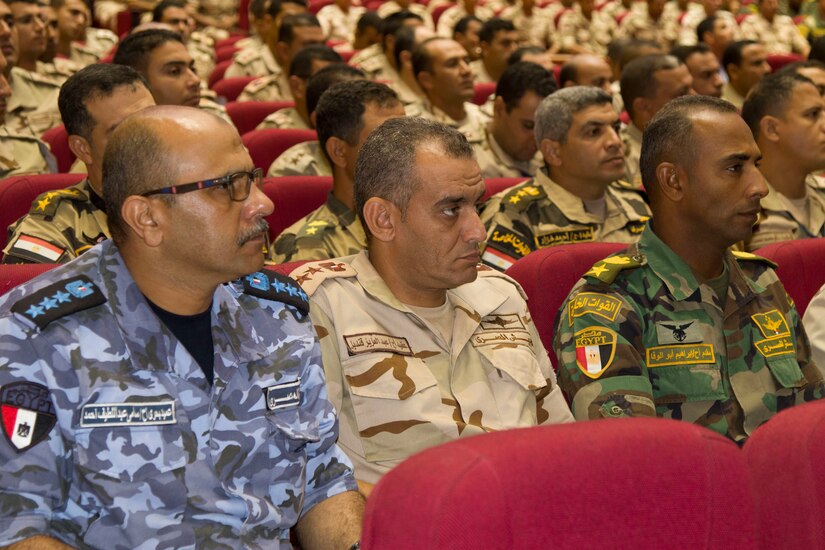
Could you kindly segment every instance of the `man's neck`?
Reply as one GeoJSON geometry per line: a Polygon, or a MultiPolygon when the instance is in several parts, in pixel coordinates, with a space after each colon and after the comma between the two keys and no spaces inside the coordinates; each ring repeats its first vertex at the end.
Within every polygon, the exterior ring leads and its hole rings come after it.
{"type": "Polygon", "coordinates": [[[401,81],[405,84],[421,98],[425,97],[423,91],[420,87],[413,73],[412,67],[408,65],[402,67],[398,74],[401,81]]]}
{"type": "Polygon", "coordinates": [[[558,173],[548,169],[548,174],[551,180],[564,189],[583,200],[587,201],[600,199],[604,196],[609,183],[606,184],[601,181],[592,180],[570,177],[563,173],[558,173]]]}
{"type": "Polygon", "coordinates": [[[429,100],[432,105],[445,113],[454,121],[461,121],[465,119],[467,115],[465,108],[465,104],[463,101],[459,103],[447,103],[438,97],[428,96],[429,100]]]}
{"type": "Polygon", "coordinates": [[[503,71],[497,70],[489,64],[488,59],[482,58],[482,63],[486,71],[493,81],[497,82],[500,78],[503,71]]]}
{"type": "Polygon", "coordinates": [[[333,170],[334,171],[333,182],[333,188],[332,193],[334,197],[347,206],[350,210],[354,210],[354,186],[352,180],[340,169],[336,166],[333,170]]]}
{"type": "Polygon", "coordinates": [[[63,56],[68,57],[71,55],[71,46],[72,40],[66,40],[61,37],[58,41],[56,53],[63,56]]]}
{"type": "Polygon", "coordinates": [[[721,275],[723,270],[724,256],[728,246],[719,246],[707,239],[685,238],[694,233],[690,229],[677,224],[660,224],[654,228],[654,233],[677,255],[688,265],[694,275],[700,283],[708,281],[721,275]]]}
{"type": "Polygon", "coordinates": [[[409,271],[409,262],[394,260],[384,256],[381,252],[381,247],[379,243],[377,246],[371,246],[369,250],[369,259],[375,269],[395,297],[401,302],[407,305],[421,307],[437,307],[443,305],[446,298],[446,290],[440,289],[426,289],[414,288],[407,283],[404,273],[409,271]]]}
{"type": "Polygon", "coordinates": [[[795,199],[803,198],[806,194],[806,178],[809,173],[806,169],[790,159],[782,158],[777,154],[770,154],[770,150],[763,149],[764,156],[761,162],[759,169],[769,184],[777,191],[788,198],[795,199]]]}
{"type": "MultiPolygon", "coordinates": [[[[203,312],[210,307],[217,285],[198,285],[191,277],[179,275],[160,254],[153,253],[154,249],[148,251],[131,246],[128,241],[120,246],[120,252],[129,271],[141,292],[154,304],[164,310],[179,315],[195,315],[203,312]]],[[[130,239],[139,238],[131,234],[130,239]]]]}
{"type": "Polygon", "coordinates": [[[743,98],[748,94],[746,93],[750,90],[745,90],[741,89],[743,83],[739,82],[734,82],[733,80],[729,80],[729,83],[732,89],[743,98]]]}
{"type": "Polygon", "coordinates": [[[36,56],[35,58],[20,56],[17,61],[16,66],[24,70],[31,72],[35,72],[37,68],[36,66],[37,60],[36,56]]]}
{"type": "Polygon", "coordinates": [[[302,101],[295,101],[295,107],[296,111],[307,126],[309,128],[313,128],[306,105],[306,100],[302,101]]]}

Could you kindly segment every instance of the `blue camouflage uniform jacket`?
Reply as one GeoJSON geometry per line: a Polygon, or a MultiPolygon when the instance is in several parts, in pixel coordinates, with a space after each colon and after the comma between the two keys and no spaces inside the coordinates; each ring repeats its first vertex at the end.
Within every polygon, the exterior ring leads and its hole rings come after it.
{"type": "MultiPolygon", "coordinates": [[[[213,298],[214,384],[211,388],[197,363],[152,311],[128,271],[115,245],[108,240],[70,263],[18,287],[0,300],[0,408],[3,414],[0,451],[0,546],[43,533],[75,546],[113,549],[172,548],[289,548],[289,530],[303,514],[325,498],[355,488],[350,463],[337,446],[337,419],[326,395],[318,344],[305,310],[244,292],[252,287],[269,289],[271,297],[295,282],[272,273],[248,276],[246,285],[235,283],[218,287],[213,298]]],[[[296,284],[291,295],[302,294],[296,284]]]]}

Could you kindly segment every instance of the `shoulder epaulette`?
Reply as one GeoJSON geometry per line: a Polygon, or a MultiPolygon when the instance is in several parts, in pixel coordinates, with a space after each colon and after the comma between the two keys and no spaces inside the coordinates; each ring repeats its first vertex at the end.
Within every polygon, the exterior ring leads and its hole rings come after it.
{"type": "Polygon", "coordinates": [[[40,84],[45,84],[54,87],[62,87],[59,81],[52,77],[47,75],[34,72],[27,71],[24,75],[25,79],[40,84]]]}
{"type": "Polygon", "coordinates": [[[515,186],[504,194],[501,200],[502,207],[513,208],[520,212],[526,210],[530,204],[547,196],[544,190],[541,186],[533,185],[532,180],[524,184],[515,186]]]}
{"type": "Polygon", "coordinates": [[[584,277],[591,277],[608,284],[612,283],[621,271],[641,267],[644,263],[644,258],[621,253],[616,255],[610,256],[594,264],[584,275],[584,277]]]}
{"type": "Polygon", "coordinates": [[[732,255],[739,261],[755,261],[765,263],[775,270],[779,265],[767,258],[750,253],[746,252],[733,250],[732,255]]]}
{"type": "Polygon", "coordinates": [[[244,293],[263,299],[281,302],[294,307],[304,314],[309,313],[309,304],[307,295],[297,282],[292,278],[270,269],[265,269],[243,277],[243,285],[244,293]]]}
{"type": "Polygon", "coordinates": [[[311,297],[325,280],[342,277],[352,277],[357,275],[357,272],[351,265],[333,260],[323,260],[305,264],[297,268],[290,274],[311,297]]]}
{"type": "Polygon", "coordinates": [[[274,77],[268,76],[264,77],[260,77],[252,81],[246,85],[243,91],[248,94],[256,93],[269,86],[274,77]]]}
{"type": "Polygon", "coordinates": [[[56,213],[57,209],[62,201],[71,200],[87,200],[88,198],[83,192],[73,187],[62,189],[47,192],[40,195],[32,202],[29,213],[49,217],[53,217],[56,213]]]}
{"type": "Polygon", "coordinates": [[[106,302],[106,299],[96,285],[83,276],[77,276],[51,284],[16,302],[11,308],[12,312],[34,323],[41,331],[51,322],[64,316],[100,305],[106,302]]]}
{"type": "Polygon", "coordinates": [[[323,220],[314,220],[303,225],[296,234],[296,239],[305,237],[312,238],[320,238],[321,234],[326,231],[335,229],[335,224],[329,221],[323,220]]]}
{"type": "Polygon", "coordinates": [[[503,272],[480,263],[477,267],[477,273],[479,278],[495,278],[502,279],[515,286],[524,300],[527,302],[528,298],[525,292],[519,283],[514,279],[503,272]]]}
{"type": "Polygon", "coordinates": [[[257,59],[261,57],[261,55],[257,49],[253,49],[249,49],[241,50],[235,54],[233,61],[234,62],[240,65],[246,65],[257,59]]]}

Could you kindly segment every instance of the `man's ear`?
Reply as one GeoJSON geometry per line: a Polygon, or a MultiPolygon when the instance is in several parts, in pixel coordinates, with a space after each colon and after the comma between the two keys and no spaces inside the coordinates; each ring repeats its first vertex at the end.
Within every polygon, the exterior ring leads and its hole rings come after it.
{"type": "Polygon", "coordinates": [[[349,146],[345,141],[335,136],[331,136],[326,140],[325,148],[333,164],[344,169],[347,163],[346,153],[349,146]]]}
{"type": "Polygon", "coordinates": [[[298,76],[292,75],[288,79],[290,90],[294,98],[303,98],[305,90],[305,81],[298,76]]]}
{"type": "Polygon", "coordinates": [[[687,174],[681,167],[670,162],[662,162],[655,169],[656,183],[664,196],[675,202],[680,202],[683,198],[687,181],[687,174]]]}
{"type": "Polygon", "coordinates": [[[371,197],[364,205],[363,211],[364,219],[372,236],[380,241],[389,242],[393,240],[397,229],[396,225],[400,220],[400,211],[394,204],[385,199],[377,197],[371,197]]]}
{"type": "Polygon", "coordinates": [[[432,89],[433,85],[432,74],[427,71],[422,71],[416,75],[416,79],[421,87],[424,91],[428,92],[432,89]]]}
{"type": "Polygon", "coordinates": [[[494,100],[493,105],[494,116],[502,116],[506,114],[506,106],[504,100],[501,96],[497,96],[494,100]]]}
{"type": "Polygon", "coordinates": [[[163,230],[166,225],[166,203],[159,200],[152,200],[148,197],[143,197],[136,195],[131,195],[125,200],[121,208],[121,216],[124,222],[147,246],[155,247],[163,243],[163,230]]]}
{"type": "Polygon", "coordinates": [[[776,143],[780,141],[780,120],[776,117],[769,115],[765,115],[759,122],[759,137],[771,142],[776,143]]]}
{"type": "Polygon", "coordinates": [[[539,145],[539,148],[545,161],[548,166],[561,166],[561,158],[560,154],[561,144],[560,142],[547,139],[543,139],[539,145]]]}
{"type": "Polygon", "coordinates": [[[78,158],[83,162],[88,165],[92,164],[91,148],[90,145],[86,139],[78,135],[68,135],[68,144],[70,149],[75,155],[78,158]]]}

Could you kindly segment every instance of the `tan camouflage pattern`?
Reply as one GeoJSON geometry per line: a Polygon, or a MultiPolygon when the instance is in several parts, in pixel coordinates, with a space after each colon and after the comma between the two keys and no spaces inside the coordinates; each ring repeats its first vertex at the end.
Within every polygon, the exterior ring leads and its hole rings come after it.
{"type": "Polygon", "coordinates": [[[44,62],[38,61],[37,64],[36,72],[52,79],[58,82],[61,86],[69,77],[82,68],[82,66],[69,59],[55,57],[52,62],[44,62]]]}
{"type": "Polygon", "coordinates": [[[677,17],[678,13],[674,10],[664,10],[657,21],[650,17],[647,2],[636,2],[628,14],[622,19],[615,34],[616,38],[626,38],[638,40],[650,40],[660,43],[665,50],[669,50],[676,41],[678,36],[678,26],[677,17]]]}
{"type": "Polygon", "coordinates": [[[761,210],[751,238],[744,243],[744,250],[753,251],[766,245],[777,242],[808,238],[825,237],[825,190],[819,187],[813,176],[808,176],[805,201],[806,215],[801,216],[789,199],[777,191],[768,183],[769,194],[761,200],[761,210]]]}
{"type": "Polygon", "coordinates": [[[528,161],[519,161],[509,156],[498,144],[489,129],[489,124],[476,128],[466,134],[468,140],[473,147],[483,178],[520,177],[533,177],[543,165],[543,160],[541,153],[537,151],[533,158],[528,161]]]}
{"type": "Polygon", "coordinates": [[[286,73],[282,72],[277,74],[260,77],[246,85],[246,86],[236,100],[239,102],[254,101],[292,101],[294,100],[286,73]]]}
{"type": "Polygon", "coordinates": [[[216,96],[210,89],[206,94],[202,94],[198,107],[217,116],[227,122],[234,125],[224,106],[220,104],[215,100],[216,96]]]}
{"type": "Polygon", "coordinates": [[[129,10],[128,5],[126,1],[110,0],[95,0],[93,7],[94,19],[107,29],[113,31],[117,29],[117,15],[120,11],[129,10]]]}
{"type": "Polygon", "coordinates": [[[20,175],[53,173],[57,171],[56,161],[47,144],[30,134],[12,132],[6,125],[0,127],[0,178],[20,175]]]}
{"type": "Polygon", "coordinates": [[[547,47],[552,43],[553,21],[546,9],[534,6],[532,15],[525,14],[520,1],[514,6],[507,5],[501,12],[498,17],[512,21],[517,30],[519,43],[522,46],[529,46],[547,47]]]}
{"type": "MultiPolygon", "coordinates": [[[[420,16],[423,20],[426,27],[434,31],[435,27],[431,14],[428,12],[427,7],[416,2],[412,2],[406,9],[416,15],[420,16]]],[[[378,7],[377,12],[380,17],[384,18],[403,9],[398,3],[393,0],[385,1],[378,7]]]]}
{"type": "Polygon", "coordinates": [[[591,20],[587,20],[582,14],[577,3],[573,9],[565,13],[560,17],[556,33],[557,41],[563,51],[569,51],[576,46],[582,47],[597,55],[607,55],[607,46],[611,41],[616,31],[615,19],[604,12],[593,10],[591,20]]]}
{"type": "Polygon", "coordinates": [[[786,15],[776,14],[772,23],[768,21],[757,12],[746,17],[740,24],[742,38],[760,41],[768,54],[785,54],[794,53],[806,55],[809,49],[809,45],[807,41],[790,17],[786,15]]]}
{"type": "Polygon", "coordinates": [[[310,129],[307,123],[303,119],[294,107],[287,107],[289,108],[280,109],[268,115],[255,129],[270,129],[274,128],[285,129],[310,129]]]}
{"type": "Polygon", "coordinates": [[[385,56],[380,43],[371,45],[364,49],[356,52],[350,59],[349,64],[355,67],[363,69],[363,63],[372,58],[378,56],[385,56]]]}
{"type": "MultiPolygon", "coordinates": [[[[459,3],[447,9],[442,13],[436,26],[436,34],[446,38],[452,38],[455,26],[460,19],[470,14],[465,10],[463,3],[459,3]]],[[[493,10],[486,6],[477,4],[473,15],[477,17],[483,22],[495,16],[493,10]]]]}
{"type": "Polygon", "coordinates": [[[216,17],[237,15],[238,11],[238,2],[235,0],[189,0],[188,3],[191,8],[197,12],[216,17]]]}
{"type": "Polygon", "coordinates": [[[188,53],[192,56],[195,66],[195,71],[202,81],[206,82],[214,69],[216,64],[216,54],[212,40],[204,35],[198,32],[193,33],[186,45],[188,53]],[[197,34],[199,38],[193,38],[197,34]]]}
{"type": "MultiPolygon", "coordinates": [[[[703,6],[698,3],[691,3],[682,20],[679,29],[678,37],[677,41],[679,45],[695,45],[698,39],[696,33],[696,28],[707,16],[703,6]]],[[[731,12],[721,9],[716,12],[716,16],[727,19],[733,31],[733,41],[742,39],[740,27],[734,16],[731,12]]]]}
{"type": "Polygon", "coordinates": [[[267,177],[296,176],[332,176],[332,169],[322,151],[318,141],[310,141],[297,144],[284,151],[271,165],[267,173],[267,177]]]}
{"type": "Polygon", "coordinates": [[[39,137],[48,130],[62,123],[57,102],[61,82],[41,74],[24,70],[18,67],[12,67],[10,82],[12,93],[11,97],[7,100],[5,120],[5,125],[14,133],[26,133],[30,132],[39,137]]]}
{"type": "Polygon", "coordinates": [[[266,47],[266,45],[263,41],[260,36],[256,35],[252,35],[241,39],[235,42],[235,46],[238,50],[236,54],[244,50],[251,50],[255,51],[266,47]]]}
{"type": "Polygon", "coordinates": [[[99,62],[101,57],[96,53],[82,44],[76,42],[71,44],[71,48],[69,60],[78,65],[84,67],[99,62]]]}
{"type": "Polygon", "coordinates": [[[575,286],[559,313],[554,345],[559,362],[559,379],[577,420],[630,416],[656,416],[692,422],[709,428],[741,444],[776,412],[799,403],[821,398],[825,389],[821,373],[811,359],[810,346],[794,305],[767,260],[748,254],[726,252],[727,292],[721,302],[712,286],[698,283],[689,266],[657,237],[648,226],[639,242],[622,252],[595,264],[575,286]]]}
{"type": "Polygon", "coordinates": [[[465,112],[465,118],[457,121],[453,119],[443,111],[437,107],[433,106],[427,99],[422,99],[417,102],[405,105],[405,112],[407,117],[419,116],[426,119],[435,121],[453,127],[466,136],[471,135],[478,127],[483,126],[491,120],[491,116],[483,111],[483,109],[473,103],[465,102],[464,106],[465,112]]]}
{"type": "Polygon", "coordinates": [[[98,197],[92,198],[94,192],[87,179],[73,186],[40,194],[34,201],[28,214],[13,224],[8,229],[9,238],[7,246],[3,251],[2,263],[65,263],[79,256],[100,242],[110,238],[106,215],[102,208],[102,199],[98,197]],[[18,241],[23,235],[43,240],[63,251],[56,260],[37,262],[33,259],[18,255],[15,250],[18,241]]]}
{"type": "Polygon", "coordinates": [[[485,203],[481,219],[488,231],[486,246],[492,253],[504,258],[504,264],[497,265],[490,262],[486,249],[482,259],[489,265],[500,268],[540,248],[580,242],[607,242],[630,243],[638,239],[650,214],[650,210],[638,193],[611,186],[605,192],[606,213],[604,221],[586,210],[583,201],[551,180],[542,168],[535,178],[507,189],[493,196],[485,203]]]}
{"type": "Polygon", "coordinates": [[[623,149],[625,160],[625,180],[633,185],[633,187],[642,188],[642,182],[640,170],[640,158],[642,142],[642,132],[632,121],[627,124],[622,124],[619,134],[623,144],[623,149]]]}
{"type": "Polygon", "coordinates": [[[366,12],[366,8],[359,6],[352,5],[348,12],[344,12],[341,8],[334,4],[330,4],[321,8],[316,15],[321,25],[326,40],[341,41],[351,44],[357,23],[361,16],[366,12]]]}
{"type": "Polygon", "coordinates": [[[245,76],[254,76],[258,77],[270,75],[278,75],[286,72],[277,62],[268,46],[257,49],[249,49],[238,51],[234,56],[232,62],[224,74],[224,78],[240,77],[245,76]]]}
{"type": "Polygon", "coordinates": [[[308,260],[321,260],[353,255],[365,249],[367,245],[366,235],[360,221],[355,213],[330,193],[322,206],[287,228],[275,239],[270,249],[270,255],[275,263],[308,260]]]}
{"type": "Polygon", "coordinates": [[[370,262],[366,251],[355,256],[307,264],[291,273],[310,296],[310,314],[319,334],[329,397],[339,414],[339,444],[354,462],[356,479],[372,483],[413,453],[455,439],[497,430],[570,421],[572,416],[559,391],[551,365],[534,326],[520,286],[505,275],[481,267],[476,281],[446,292],[454,317],[451,345],[394,296],[370,262]]]}

